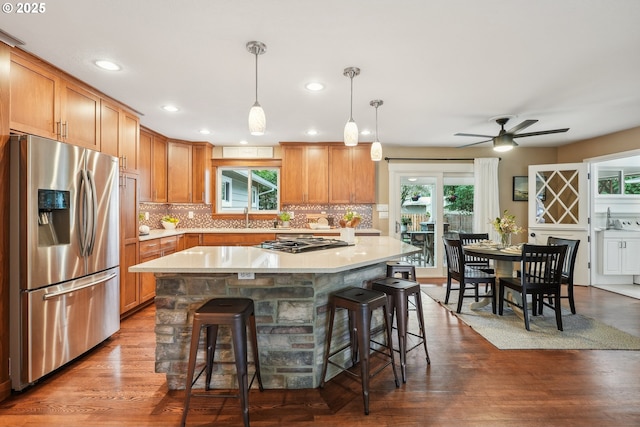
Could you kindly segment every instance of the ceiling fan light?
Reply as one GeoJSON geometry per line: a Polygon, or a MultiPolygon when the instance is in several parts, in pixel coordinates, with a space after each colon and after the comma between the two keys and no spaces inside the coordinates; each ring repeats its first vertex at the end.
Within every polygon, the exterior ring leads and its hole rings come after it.
{"type": "Polygon", "coordinates": [[[370,154],[372,162],[373,161],[381,161],[382,159],[382,147],[380,142],[376,140],[372,144],[370,150],[370,154]]]}
{"type": "Polygon", "coordinates": [[[249,128],[251,135],[258,135],[256,136],[264,135],[266,127],[266,117],[264,111],[258,102],[256,101],[254,105],[251,107],[248,120],[249,128]]]}
{"type": "Polygon", "coordinates": [[[358,143],[358,128],[356,122],[351,118],[346,124],[344,130],[344,144],[347,146],[356,146],[358,143]]]}
{"type": "Polygon", "coordinates": [[[493,139],[494,147],[494,151],[501,152],[505,152],[513,149],[514,145],[513,139],[510,135],[506,134],[502,135],[502,134],[493,139]]]}

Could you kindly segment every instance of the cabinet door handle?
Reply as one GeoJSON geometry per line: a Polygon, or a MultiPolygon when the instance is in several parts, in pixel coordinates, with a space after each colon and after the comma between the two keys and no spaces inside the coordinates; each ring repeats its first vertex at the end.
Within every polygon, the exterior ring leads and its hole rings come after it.
{"type": "Polygon", "coordinates": [[[63,124],[63,130],[64,130],[63,134],[63,138],[68,138],[68,123],[66,120],[63,124]]]}
{"type": "Polygon", "coordinates": [[[62,125],[60,121],[57,121],[56,124],[56,136],[57,138],[61,138],[62,136],[62,129],[61,131],[62,125]]]}

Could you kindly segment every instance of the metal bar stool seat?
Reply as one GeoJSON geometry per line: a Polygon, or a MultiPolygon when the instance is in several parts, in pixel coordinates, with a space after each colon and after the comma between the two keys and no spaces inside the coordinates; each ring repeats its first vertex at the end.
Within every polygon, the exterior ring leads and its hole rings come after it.
{"type": "Polygon", "coordinates": [[[390,261],[386,263],[386,277],[396,277],[396,274],[400,274],[400,277],[407,280],[417,281],[416,274],[416,270],[415,265],[409,263],[397,261],[390,261]]]}
{"type": "Polygon", "coordinates": [[[398,351],[400,355],[400,361],[403,383],[406,383],[406,353],[416,348],[421,345],[424,347],[427,363],[430,364],[430,360],[427,347],[424,317],[422,307],[420,283],[416,282],[392,277],[371,280],[371,289],[383,292],[386,294],[390,310],[390,324],[393,325],[394,314],[396,317],[396,325],[398,340],[398,351]],[[414,297],[415,310],[417,317],[419,328],[419,335],[408,331],[408,321],[410,297],[414,297]],[[419,342],[414,345],[410,348],[407,348],[407,336],[409,335],[418,338],[419,342]]]}
{"type": "Polygon", "coordinates": [[[362,391],[365,415],[369,415],[369,382],[371,378],[379,373],[387,366],[391,365],[395,380],[396,387],[400,387],[395,366],[394,352],[391,345],[391,326],[388,320],[387,298],[385,294],[381,292],[355,287],[350,287],[331,294],[329,300],[329,325],[325,347],[323,366],[320,387],[324,387],[327,368],[329,363],[355,378],[359,379],[362,385],[362,391]],[[373,311],[380,308],[383,310],[384,327],[386,332],[386,351],[372,349],[375,351],[389,357],[388,361],[371,374],[370,369],[371,337],[371,321],[373,311]],[[348,343],[335,351],[330,353],[335,313],[337,309],[346,309],[349,313],[349,330],[350,338],[348,343]],[[361,371],[359,375],[349,370],[343,366],[330,359],[347,348],[351,350],[351,359],[354,365],[359,357],[361,371]]]}
{"type": "Polygon", "coordinates": [[[260,373],[260,366],[258,354],[254,302],[248,298],[215,298],[206,302],[194,312],[192,333],[186,382],[183,415],[181,425],[185,425],[191,396],[225,397],[240,397],[242,412],[245,427],[249,427],[248,391],[257,376],[260,391],[264,391],[260,373]],[[239,390],[238,395],[204,394],[206,393],[192,394],[192,387],[203,373],[206,371],[205,390],[210,390],[216,343],[219,325],[228,325],[231,332],[239,390]],[[194,379],[196,360],[202,328],[206,328],[206,352],[205,365],[194,379]],[[249,326],[255,372],[249,384],[248,378],[247,337],[247,326],[249,326]]]}

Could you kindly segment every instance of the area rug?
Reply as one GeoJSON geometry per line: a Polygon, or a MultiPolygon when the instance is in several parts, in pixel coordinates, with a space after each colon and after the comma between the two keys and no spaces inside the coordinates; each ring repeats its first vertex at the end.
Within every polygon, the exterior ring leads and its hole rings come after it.
{"type": "Polygon", "coordinates": [[[422,286],[422,291],[449,311],[498,348],[503,349],[594,349],[621,350],[640,350],[640,338],[622,331],[591,318],[578,314],[572,314],[567,310],[563,310],[563,332],[557,329],[554,311],[545,306],[543,315],[530,316],[530,332],[525,329],[524,320],[513,311],[505,305],[503,316],[496,315],[492,313],[490,304],[479,309],[471,310],[469,305],[474,299],[466,297],[460,314],[455,313],[458,297],[458,291],[452,291],[448,304],[444,304],[446,287],[422,286]]]}

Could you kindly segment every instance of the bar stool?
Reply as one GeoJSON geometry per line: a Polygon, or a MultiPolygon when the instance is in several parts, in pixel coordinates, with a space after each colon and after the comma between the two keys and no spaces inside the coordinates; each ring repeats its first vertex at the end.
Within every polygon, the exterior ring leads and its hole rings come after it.
{"type": "Polygon", "coordinates": [[[255,377],[257,377],[260,391],[263,391],[258,353],[254,304],[252,300],[247,298],[215,298],[208,301],[195,311],[194,316],[185,392],[183,415],[181,425],[185,426],[191,396],[208,396],[204,394],[191,394],[192,387],[201,375],[206,370],[205,390],[209,391],[213,367],[216,342],[219,325],[226,325],[230,326],[239,387],[239,395],[208,395],[212,397],[240,397],[244,423],[244,427],[249,427],[248,391],[252,384],[255,377]],[[202,327],[206,328],[206,356],[205,365],[194,380],[194,373],[201,331],[202,327]],[[247,359],[247,319],[250,332],[250,336],[255,367],[255,372],[250,384],[248,380],[247,359]]]}
{"type": "Polygon", "coordinates": [[[388,320],[387,299],[384,293],[356,287],[350,287],[334,293],[329,297],[329,325],[322,371],[322,379],[320,387],[324,387],[328,363],[332,364],[344,372],[361,381],[365,415],[369,415],[369,380],[380,372],[388,365],[392,366],[396,387],[400,387],[395,366],[394,353],[391,344],[391,327],[388,320]],[[371,322],[372,312],[377,308],[382,308],[387,341],[386,348],[388,352],[375,349],[373,350],[390,357],[388,361],[374,373],[370,374],[371,330],[371,322]],[[331,353],[330,353],[335,313],[337,309],[346,309],[349,313],[349,328],[350,338],[349,343],[331,353]],[[359,356],[361,368],[360,376],[337,363],[329,359],[347,348],[351,348],[352,362],[354,366],[359,356]]]}
{"type": "Polygon", "coordinates": [[[396,274],[401,274],[401,278],[408,280],[417,281],[415,265],[409,263],[397,261],[390,261],[386,263],[387,268],[386,277],[396,277],[396,274]]]}
{"type": "Polygon", "coordinates": [[[430,365],[430,360],[427,347],[421,298],[421,291],[419,283],[412,281],[391,277],[376,279],[370,282],[371,289],[385,293],[390,307],[390,324],[393,325],[393,319],[396,314],[398,342],[399,347],[400,361],[403,383],[406,383],[406,353],[414,349],[422,344],[424,348],[427,362],[430,365]],[[420,330],[420,334],[416,334],[408,331],[409,298],[414,297],[415,309],[420,330]],[[420,339],[418,343],[411,348],[407,348],[407,334],[420,339]]]}

